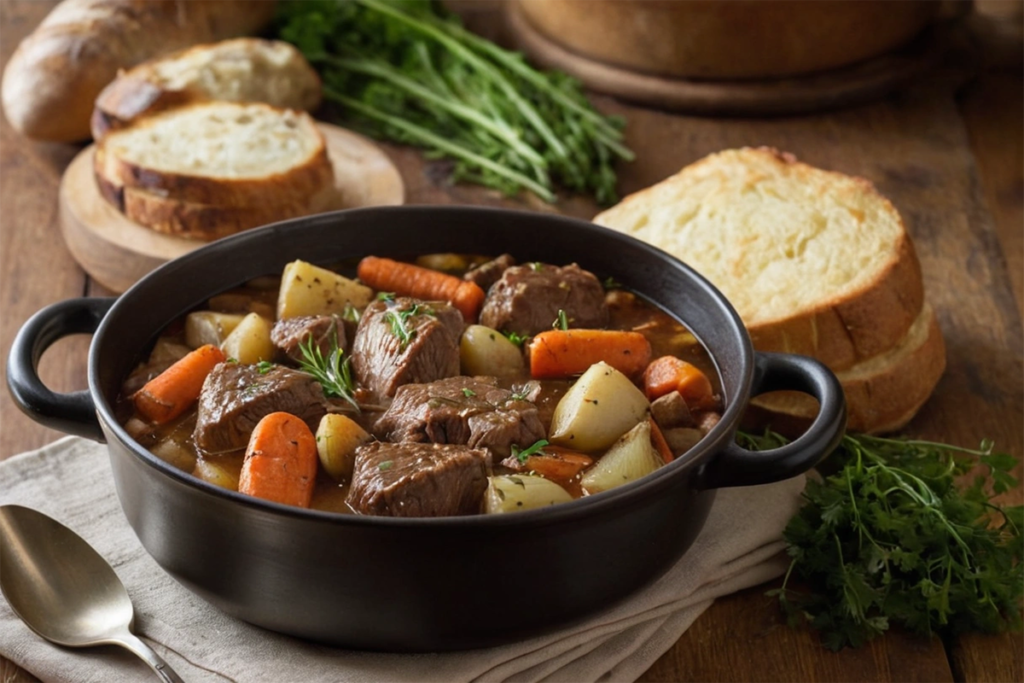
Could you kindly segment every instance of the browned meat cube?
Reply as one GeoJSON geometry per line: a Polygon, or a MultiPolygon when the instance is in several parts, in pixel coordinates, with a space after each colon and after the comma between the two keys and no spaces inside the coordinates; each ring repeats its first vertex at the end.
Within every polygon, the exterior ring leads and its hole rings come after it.
{"type": "Polygon", "coordinates": [[[345,327],[341,319],[336,316],[299,316],[280,320],[275,323],[271,331],[271,339],[282,355],[296,362],[305,359],[300,347],[311,340],[314,347],[319,349],[321,354],[326,358],[335,344],[343,350],[347,350],[347,343],[345,327]]]}
{"type": "Polygon", "coordinates": [[[424,302],[409,298],[399,298],[393,301],[375,301],[366,308],[359,322],[352,348],[352,368],[358,382],[379,396],[392,397],[400,385],[412,383],[421,383],[458,375],[460,370],[459,342],[465,326],[462,315],[458,310],[444,302],[424,302]]]}
{"type": "Polygon", "coordinates": [[[486,448],[498,457],[509,456],[513,444],[526,448],[546,436],[535,404],[515,397],[510,390],[499,388],[493,378],[474,378],[459,376],[424,384],[411,384],[400,387],[391,405],[375,425],[374,432],[380,438],[390,441],[464,444],[476,448],[486,448]]]}
{"type": "Polygon", "coordinates": [[[353,476],[347,502],[356,511],[363,514],[398,517],[431,517],[473,514],[480,512],[483,495],[487,487],[488,457],[486,451],[465,446],[435,444],[374,442],[357,448],[353,476]]]}
{"type": "Polygon", "coordinates": [[[597,277],[573,264],[563,267],[534,263],[511,267],[504,271],[500,280],[491,287],[480,314],[480,324],[502,331],[526,335],[533,335],[552,328],[560,310],[564,310],[571,328],[603,328],[608,324],[609,314],[603,287],[597,277]]]}
{"type": "Polygon", "coordinates": [[[308,374],[279,366],[262,373],[257,366],[229,362],[218,364],[205,379],[199,399],[197,422],[193,435],[196,447],[208,454],[216,454],[245,448],[253,429],[262,417],[270,413],[280,411],[288,412],[302,419],[315,431],[328,406],[320,384],[308,374]]]}

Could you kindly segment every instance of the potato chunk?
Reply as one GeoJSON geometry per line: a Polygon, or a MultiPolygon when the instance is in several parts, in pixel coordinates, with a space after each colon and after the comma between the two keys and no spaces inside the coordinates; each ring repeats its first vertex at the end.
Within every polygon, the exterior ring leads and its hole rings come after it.
{"type": "Polygon", "coordinates": [[[267,320],[256,313],[250,313],[244,317],[227,337],[221,345],[221,349],[229,359],[233,359],[242,364],[255,364],[262,360],[271,362],[275,353],[275,348],[271,338],[272,324],[267,320]]]}
{"type": "Polygon", "coordinates": [[[609,447],[621,436],[645,418],[650,404],[643,393],[622,373],[602,361],[591,366],[573,385],[558,403],[553,414],[549,441],[553,444],[587,452],[601,451],[609,447]]]}
{"type": "Polygon", "coordinates": [[[371,439],[370,435],[358,424],[347,416],[332,413],[324,416],[321,420],[315,435],[317,449],[320,461],[325,470],[332,478],[340,482],[347,482],[351,477],[354,465],[356,449],[371,439]]]}
{"type": "Polygon", "coordinates": [[[185,322],[185,339],[188,346],[194,349],[209,344],[220,346],[226,338],[239,324],[244,319],[245,315],[210,311],[197,311],[187,315],[185,322]]]}
{"type": "Polygon", "coordinates": [[[515,377],[525,374],[525,366],[522,351],[497,330],[481,325],[469,325],[464,332],[460,341],[460,361],[462,374],[473,376],[515,377]]]}
{"type": "Polygon", "coordinates": [[[645,419],[620,438],[596,464],[584,473],[580,483],[583,489],[590,494],[602,492],[633,481],[647,475],[661,467],[664,462],[652,444],[650,423],[645,419]]]}
{"type": "Polygon", "coordinates": [[[291,317],[339,314],[344,313],[346,304],[350,304],[356,308],[361,309],[368,305],[373,296],[373,291],[368,287],[331,271],[300,260],[290,263],[284,268],[277,306],[277,320],[291,317]]]}
{"type": "Polygon", "coordinates": [[[484,499],[484,512],[491,514],[517,512],[571,501],[573,497],[563,488],[554,482],[539,476],[525,475],[490,476],[484,499]]]}

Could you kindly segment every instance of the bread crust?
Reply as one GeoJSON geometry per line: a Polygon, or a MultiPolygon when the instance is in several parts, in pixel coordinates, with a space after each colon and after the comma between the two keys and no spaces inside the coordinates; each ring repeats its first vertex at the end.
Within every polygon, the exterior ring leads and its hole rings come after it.
{"type": "Polygon", "coordinates": [[[337,193],[333,185],[318,192],[306,202],[282,204],[261,203],[248,207],[234,207],[180,201],[136,188],[119,186],[97,174],[96,179],[101,196],[132,220],[155,231],[180,237],[202,241],[211,241],[257,227],[287,219],[334,209],[338,200],[337,193]]]}
{"type": "MultiPolygon", "coordinates": [[[[292,167],[281,173],[271,173],[255,178],[234,178],[211,175],[193,175],[149,168],[126,160],[111,150],[116,146],[118,137],[116,131],[97,143],[94,159],[94,171],[97,177],[117,187],[134,188],[182,202],[236,208],[246,208],[265,205],[303,205],[326,188],[333,187],[334,174],[323,136],[309,118],[307,134],[315,136],[315,150],[300,164],[292,167]]],[[[136,122],[136,126],[152,125],[153,117],[143,117],[136,122]]],[[[166,113],[172,115],[189,107],[180,107],[166,113]]],[[[247,105],[253,107],[275,109],[267,105],[247,105]]],[[[202,107],[204,103],[196,103],[190,107],[202,107]]]]}
{"type": "Polygon", "coordinates": [[[91,120],[92,137],[98,141],[111,131],[123,128],[140,116],[149,115],[187,104],[215,100],[261,102],[278,107],[312,111],[321,102],[322,86],[320,77],[298,49],[286,42],[252,38],[240,38],[197,45],[146,61],[122,73],[104,88],[97,97],[91,120]],[[206,83],[193,81],[170,83],[160,74],[172,66],[191,66],[194,72],[205,65],[215,72],[218,65],[230,65],[237,72],[240,65],[244,67],[244,74],[233,85],[218,92],[210,92],[206,83]]]}
{"type": "MultiPolygon", "coordinates": [[[[706,174],[712,177],[730,172],[726,164],[744,164],[756,179],[765,167],[773,173],[786,175],[819,189],[826,186],[841,195],[867,196],[891,219],[897,223],[900,235],[889,252],[880,254],[872,279],[840,295],[829,294],[826,286],[821,286],[822,295],[810,305],[787,308],[784,315],[754,320],[750,311],[740,311],[756,348],[767,351],[795,353],[816,357],[837,371],[846,369],[899,343],[921,311],[924,295],[920,264],[901,217],[889,201],[878,193],[869,181],[811,167],[798,161],[793,155],[767,147],[730,150],[700,159],[661,183],[629,195],[616,206],[597,215],[593,222],[630,233],[627,221],[658,203],[660,190],[685,183],[689,177],[706,174]]],[[[672,245],[653,243],[657,245],[701,270],[691,255],[673,249],[672,245]]],[[[727,195],[730,191],[723,180],[721,192],[727,195]]]]}
{"type": "Polygon", "coordinates": [[[154,56],[202,42],[210,42],[257,32],[271,20],[275,2],[262,0],[63,0],[17,48],[5,67],[0,95],[6,117],[15,129],[30,138],[60,142],[69,142],[87,139],[90,134],[90,120],[96,96],[117,74],[119,69],[128,68],[154,56]]]}
{"type": "MultiPolygon", "coordinates": [[[[905,426],[930,396],[945,370],[946,358],[944,339],[936,316],[930,305],[925,304],[918,318],[900,344],[888,351],[837,374],[844,390],[848,413],[847,430],[874,434],[892,432],[905,426]]],[[[817,402],[808,395],[795,392],[776,392],[771,395],[756,397],[751,401],[752,405],[773,414],[804,420],[811,420],[817,412],[817,402]]]]}

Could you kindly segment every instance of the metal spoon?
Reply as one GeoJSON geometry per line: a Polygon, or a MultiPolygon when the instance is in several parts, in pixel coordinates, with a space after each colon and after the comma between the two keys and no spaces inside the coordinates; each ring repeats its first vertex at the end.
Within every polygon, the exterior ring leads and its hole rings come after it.
{"type": "Polygon", "coordinates": [[[134,618],[133,607],[126,589],[110,565],[87,542],[66,526],[35,510],[17,505],[3,505],[0,511],[0,589],[14,611],[35,633],[57,644],[72,647],[83,647],[112,644],[122,646],[140,657],[167,683],[183,683],[179,676],[147,645],[131,632],[134,618]]]}

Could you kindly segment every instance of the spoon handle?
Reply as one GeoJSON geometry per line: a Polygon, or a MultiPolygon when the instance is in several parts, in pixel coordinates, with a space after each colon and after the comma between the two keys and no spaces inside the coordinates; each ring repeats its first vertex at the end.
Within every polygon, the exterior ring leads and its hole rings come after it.
{"type": "Polygon", "coordinates": [[[129,632],[123,634],[119,634],[114,641],[143,659],[161,678],[165,683],[185,683],[164,660],[143,641],[129,632]]]}

